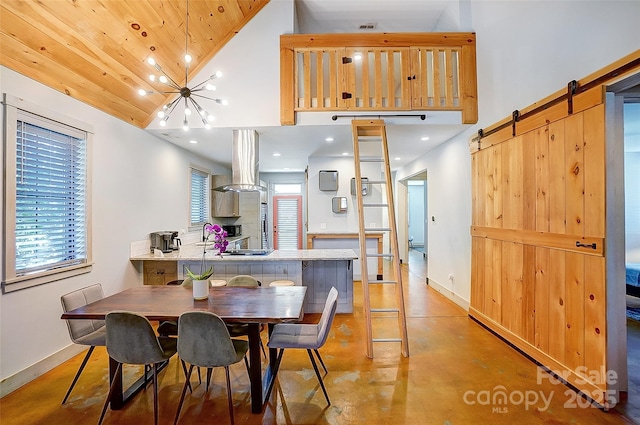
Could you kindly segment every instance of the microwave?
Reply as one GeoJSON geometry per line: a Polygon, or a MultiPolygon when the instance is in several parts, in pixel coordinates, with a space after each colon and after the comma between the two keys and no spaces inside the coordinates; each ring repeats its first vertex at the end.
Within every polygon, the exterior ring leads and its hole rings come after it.
{"type": "Polygon", "coordinates": [[[224,231],[226,231],[228,237],[241,236],[242,232],[242,226],[240,225],[223,225],[222,227],[224,231]]]}

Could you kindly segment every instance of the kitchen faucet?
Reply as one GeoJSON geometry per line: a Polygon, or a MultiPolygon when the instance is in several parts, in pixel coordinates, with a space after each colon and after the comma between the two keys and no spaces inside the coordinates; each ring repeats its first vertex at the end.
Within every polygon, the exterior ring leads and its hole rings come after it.
{"type": "Polygon", "coordinates": [[[207,225],[211,225],[213,224],[208,222],[204,224],[202,230],[202,242],[205,242],[206,240],[205,233],[205,229],[207,225]]]}

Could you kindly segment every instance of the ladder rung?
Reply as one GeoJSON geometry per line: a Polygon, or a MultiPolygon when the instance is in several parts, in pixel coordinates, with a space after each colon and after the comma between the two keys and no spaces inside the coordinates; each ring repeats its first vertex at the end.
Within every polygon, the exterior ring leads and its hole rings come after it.
{"type": "Polygon", "coordinates": [[[372,338],[372,342],[402,342],[402,339],[400,338],[372,338]]]}
{"type": "Polygon", "coordinates": [[[363,207],[389,207],[389,205],[385,203],[382,203],[378,204],[363,204],[363,207]]]}
{"type": "Polygon", "coordinates": [[[365,256],[368,257],[379,257],[388,258],[392,258],[394,257],[393,254],[385,254],[373,253],[369,254],[365,253],[365,256]]]}
{"type": "Polygon", "coordinates": [[[358,141],[365,142],[381,142],[382,140],[383,139],[379,136],[365,136],[359,135],[358,137],[358,141]]]}
{"type": "Polygon", "coordinates": [[[370,180],[365,182],[368,184],[386,184],[387,182],[383,180],[378,181],[374,181],[370,180]]]}
{"type": "Polygon", "coordinates": [[[393,280],[372,280],[368,281],[368,284],[397,284],[397,281],[393,280]]]}
{"type": "Polygon", "coordinates": [[[371,308],[370,311],[373,312],[393,312],[398,313],[400,309],[396,308],[375,308],[377,309],[371,308]]]}
{"type": "Polygon", "coordinates": [[[392,229],[388,228],[364,228],[365,232],[369,232],[367,231],[374,232],[389,231],[392,229]]]}
{"type": "Polygon", "coordinates": [[[384,162],[384,159],[382,158],[360,158],[360,162],[375,162],[380,163],[384,162]]]}

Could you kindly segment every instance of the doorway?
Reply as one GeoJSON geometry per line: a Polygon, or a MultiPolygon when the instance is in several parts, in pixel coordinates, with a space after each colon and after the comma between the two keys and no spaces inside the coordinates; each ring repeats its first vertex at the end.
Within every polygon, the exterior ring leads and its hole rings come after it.
{"type": "Polygon", "coordinates": [[[273,213],[273,231],[274,249],[284,250],[285,249],[302,249],[302,195],[279,195],[273,197],[274,210],[273,213]]]}
{"type": "Polygon", "coordinates": [[[407,214],[403,217],[399,217],[399,223],[404,229],[405,240],[404,241],[407,248],[407,253],[406,257],[409,262],[414,261],[426,261],[428,254],[428,192],[427,171],[424,170],[405,179],[401,182],[403,189],[406,189],[406,195],[404,199],[405,204],[403,209],[407,214]]]}

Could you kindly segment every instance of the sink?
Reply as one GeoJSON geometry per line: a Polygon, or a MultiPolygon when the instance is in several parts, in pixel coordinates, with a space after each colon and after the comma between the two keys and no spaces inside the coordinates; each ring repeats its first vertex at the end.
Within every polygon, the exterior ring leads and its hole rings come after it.
{"type": "Polygon", "coordinates": [[[266,249],[236,249],[234,250],[229,250],[225,252],[229,254],[230,255],[242,255],[246,256],[259,255],[267,255],[273,251],[266,249]]]}

